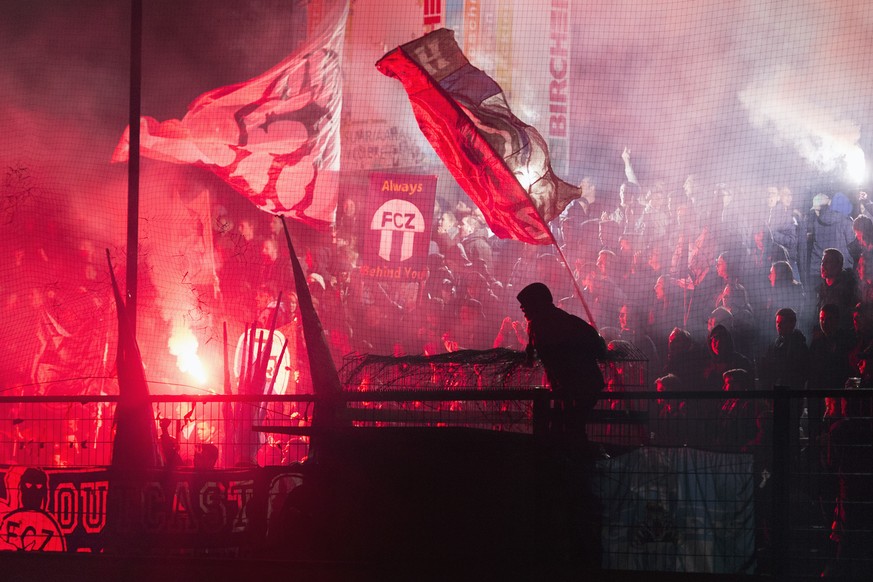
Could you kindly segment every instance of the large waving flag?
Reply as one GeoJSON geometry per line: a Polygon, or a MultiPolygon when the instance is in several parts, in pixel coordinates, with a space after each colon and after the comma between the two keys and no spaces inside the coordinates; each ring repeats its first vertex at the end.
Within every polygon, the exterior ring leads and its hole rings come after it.
{"type": "MultiPolygon", "coordinates": [[[[265,211],[282,214],[316,226],[329,224],[333,219],[337,198],[337,181],[340,153],[340,112],[342,100],[341,57],[348,2],[312,0],[308,5],[311,31],[305,43],[290,56],[268,71],[250,80],[210,91],[196,98],[183,118],[160,122],[150,117],[141,118],[141,154],[154,159],[175,163],[195,165],[209,169],[265,211]]],[[[126,161],[129,156],[129,127],[114,152],[113,161],[126,161]]]]}
{"type": "Polygon", "coordinates": [[[509,238],[533,244],[550,244],[554,242],[547,226],[580,192],[575,187],[557,178],[551,169],[546,142],[536,129],[519,120],[511,111],[500,86],[481,70],[471,65],[458,46],[450,29],[439,29],[389,52],[375,64],[383,74],[400,80],[407,92],[420,128],[459,184],[482,211],[492,231],[500,238],[509,238]]]}

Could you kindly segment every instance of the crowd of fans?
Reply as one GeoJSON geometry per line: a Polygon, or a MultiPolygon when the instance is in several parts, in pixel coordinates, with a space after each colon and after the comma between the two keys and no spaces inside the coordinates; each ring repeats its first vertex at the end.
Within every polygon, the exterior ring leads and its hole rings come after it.
{"type": "Polygon", "coordinates": [[[645,354],[656,377],[672,373],[688,388],[721,388],[723,371],[737,368],[747,370],[757,388],[780,384],[801,387],[806,377],[806,351],[838,334],[838,343],[851,352],[839,378],[815,379],[816,387],[841,387],[847,377],[863,377],[858,367],[871,343],[866,305],[873,297],[873,271],[867,267],[873,254],[873,222],[865,192],[813,191],[796,197],[789,186],[762,187],[759,191],[735,191],[724,183],[709,189],[699,187],[692,175],[673,191],[662,182],[643,187],[635,178],[628,151],[624,153],[626,176],[614,209],[599,200],[594,186],[587,179],[580,187],[582,194],[550,225],[561,252],[552,247],[527,245],[493,237],[479,208],[438,199],[426,282],[380,282],[359,277],[355,269],[365,224],[349,197],[339,210],[332,243],[306,248],[310,287],[338,358],[349,351],[388,354],[432,354],[460,349],[523,348],[528,338],[514,295],[531,281],[545,282],[564,309],[594,323],[606,340],[629,341],[645,354]],[[823,308],[835,318],[834,331],[824,325],[823,308]]]}
{"type": "MultiPolygon", "coordinates": [[[[527,327],[515,297],[529,282],[545,282],[561,308],[592,322],[610,345],[630,344],[648,360],[648,388],[666,391],[767,389],[777,385],[800,389],[832,389],[873,383],[873,207],[864,191],[830,186],[804,190],[781,184],[753,188],[719,184],[704,186],[693,175],[681,182],[642,183],[634,173],[628,149],[622,155],[626,179],[616,198],[601,195],[589,178],[580,183],[580,196],[549,224],[559,249],[495,238],[481,211],[460,194],[455,200],[437,198],[424,281],[390,282],[362,276],[358,269],[367,222],[354,195],[344,195],[329,235],[292,233],[297,253],[303,261],[313,300],[338,367],[348,353],[429,355],[465,349],[525,348],[527,327]]],[[[312,391],[293,280],[280,222],[263,214],[237,215],[214,205],[209,238],[202,224],[192,234],[192,247],[210,260],[194,261],[184,270],[190,296],[197,298],[203,326],[220,326],[218,313],[231,322],[231,341],[245,330],[241,321],[268,327],[278,311],[277,326],[289,341],[293,385],[288,392],[312,391]]],[[[103,313],[100,335],[88,348],[62,349],[72,341],[90,342],[88,333],[73,333],[61,307],[76,308],[76,302],[53,299],[59,291],[45,285],[35,287],[32,305],[43,308],[35,363],[24,362],[11,378],[14,385],[44,387],[46,395],[69,384],[48,381],[62,354],[105,353],[112,321],[108,294],[90,293],[91,310],[103,313]]],[[[723,419],[693,436],[707,445],[746,449],[766,439],[765,413],[735,399],[726,399],[719,410],[703,411],[723,419]]],[[[800,437],[820,441],[847,417],[845,407],[830,399],[812,398],[791,412],[800,437]]],[[[665,422],[695,414],[684,401],[660,400],[657,427],[646,436],[658,444],[688,443],[683,423],[665,422]]],[[[99,253],[86,247],[88,274],[72,290],[99,280],[99,253]]],[[[74,376],[103,378],[112,374],[105,354],[98,368],[74,376]]],[[[162,291],[141,276],[143,306],[162,291]]],[[[141,328],[158,330],[167,324],[145,308],[140,318],[154,320],[141,328]]],[[[30,254],[34,270],[47,261],[45,252],[20,250],[16,256],[30,254]]],[[[23,300],[3,304],[10,314],[22,314],[23,300]]],[[[152,376],[163,364],[149,360],[152,376]]],[[[72,387],[61,394],[92,393],[72,387]]],[[[91,316],[82,329],[95,326],[91,316]]],[[[843,427],[836,435],[852,433],[843,427]]]]}
{"type": "MultiPolygon", "coordinates": [[[[760,495],[766,495],[772,423],[768,400],[734,397],[737,392],[781,386],[801,390],[873,385],[873,214],[866,192],[826,186],[796,194],[790,185],[762,186],[756,190],[721,184],[706,188],[691,175],[675,190],[664,183],[642,184],[635,176],[627,149],[623,155],[626,177],[615,206],[602,204],[591,181],[581,183],[581,195],[550,226],[561,251],[497,239],[490,232],[479,208],[438,200],[426,283],[401,285],[358,280],[354,268],[361,227],[352,205],[339,212],[333,259],[312,268],[321,275],[313,288],[318,302],[332,305],[326,327],[343,345],[335,345],[337,356],[345,350],[391,354],[431,354],[462,349],[523,348],[528,338],[514,296],[534,280],[546,283],[562,308],[594,323],[611,347],[629,343],[648,360],[649,379],[658,391],[710,390],[727,393],[720,400],[660,399],[639,442],[754,453],[760,495]]],[[[870,405],[863,399],[814,398],[791,400],[790,437],[791,455],[804,456],[807,470],[838,475],[833,539],[840,543],[840,553],[852,552],[843,529],[867,516],[848,492],[868,491],[873,464],[868,455],[851,453],[860,443],[870,449],[870,405]]],[[[606,390],[621,389],[621,380],[609,379],[606,390]]],[[[626,436],[628,430],[606,427],[626,436]]],[[[629,406],[606,400],[610,407],[629,406]]]]}

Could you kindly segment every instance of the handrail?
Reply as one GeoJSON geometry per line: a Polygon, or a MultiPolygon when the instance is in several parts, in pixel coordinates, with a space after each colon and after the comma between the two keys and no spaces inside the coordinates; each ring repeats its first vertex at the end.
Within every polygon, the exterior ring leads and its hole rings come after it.
{"type": "MultiPolygon", "coordinates": [[[[523,400],[550,394],[548,388],[542,387],[501,389],[497,388],[475,389],[470,388],[456,389],[410,389],[398,390],[392,389],[361,391],[345,391],[332,397],[351,402],[427,400],[440,401],[473,400],[489,401],[518,399],[523,400]]],[[[635,391],[601,392],[600,400],[625,400],[692,399],[717,400],[726,398],[755,399],[775,398],[777,389],[726,393],[722,391],[702,390],[665,391],[635,391]]],[[[268,395],[216,394],[151,394],[149,398],[152,402],[317,402],[324,397],[314,394],[272,394],[268,395]]],[[[120,396],[115,395],[38,396],[34,395],[0,396],[0,404],[57,402],[62,403],[92,403],[101,402],[118,403],[120,396]]],[[[805,390],[779,388],[780,397],[796,398],[848,396],[855,397],[873,396],[873,388],[847,389],[842,388],[805,390]]]]}

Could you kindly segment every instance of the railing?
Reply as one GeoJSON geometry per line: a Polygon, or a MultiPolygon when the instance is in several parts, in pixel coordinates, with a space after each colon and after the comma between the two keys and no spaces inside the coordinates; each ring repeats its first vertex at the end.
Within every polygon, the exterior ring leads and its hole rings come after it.
{"type": "MultiPolygon", "coordinates": [[[[587,429],[596,459],[591,484],[602,509],[603,566],[611,569],[762,574],[794,578],[816,577],[835,556],[837,545],[831,538],[842,535],[844,556],[840,568],[870,569],[873,559],[852,550],[847,541],[873,539],[873,470],[873,440],[868,403],[873,397],[870,390],[793,391],[780,389],[732,394],[737,400],[726,401],[724,392],[605,393],[587,429]],[[851,420],[842,422],[843,432],[831,430],[839,416],[822,421],[802,416],[804,399],[814,403],[825,398],[857,404],[851,420]],[[831,531],[835,506],[843,511],[845,531],[831,531]],[[840,495],[840,484],[854,487],[840,495]]],[[[225,470],[241,467],[287,468],[294,475],[320,433],[311,423],[315,396],[152,396],[157,432],[164,454],[175,452],[180,471],[225,470]]],[[[347,428],[462,427],[527,435],[549,447],[550,398],[545,389],[497,390],[455,390],[343,392],[339,424],[347,428]]],[[[38,467],[47,472],[109,467],[111,460],[115,396],[86,397],[0,397],[3,429],[0,433],[0,462],[8,467],[38,467]]]]}

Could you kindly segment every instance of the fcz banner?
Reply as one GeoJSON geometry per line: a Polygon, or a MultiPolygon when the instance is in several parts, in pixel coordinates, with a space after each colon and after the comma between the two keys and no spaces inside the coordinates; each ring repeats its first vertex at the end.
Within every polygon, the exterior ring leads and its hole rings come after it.
{"type": "Polygon", "coordinates": [[[427,259],[431,237],[432,221],[436,190],[436,176],[389,173],[378,172],[370,175],[368,202],[365,217],[365,230],[361,260],[360,273],[363,278],[383,281],[414,282],[423,281],[427,275],[427,259]]]}
{"type": "Polygon", "coordinates": [[[302,468],[291,466],[205,471],[152,469],[144,483],[110,496],[110,471],[105,468],[83,469],[43,469],[19,466],[0,466],[0,551],[102,552],[115,535],[136,532],[143,535],[136,541],[146,548],[158,548],[180,552],[208,549],[216,556],[223,551],[231,556],[240,546],[262,546],[271,523],[275,524],[289,493],[303,482],[302,468]],[[107,518],[110,513],[123,516],[112,524],[107,518]]]}

